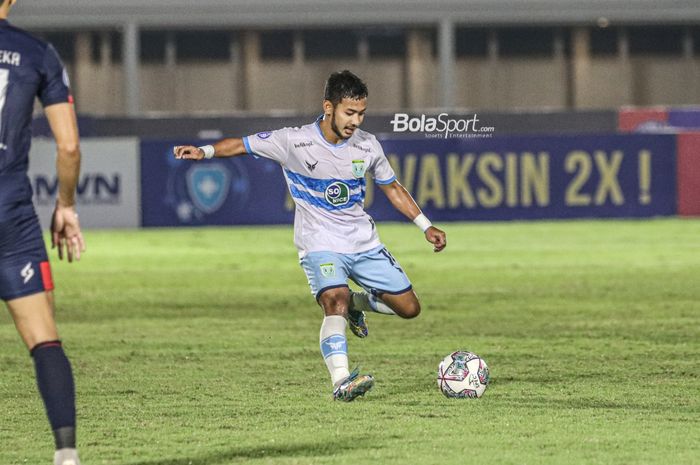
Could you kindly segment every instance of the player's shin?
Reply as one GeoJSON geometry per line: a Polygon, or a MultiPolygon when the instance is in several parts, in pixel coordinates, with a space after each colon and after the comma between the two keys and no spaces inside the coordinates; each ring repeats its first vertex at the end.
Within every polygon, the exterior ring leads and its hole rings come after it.
{"type": "Polygon", "coordinates": [[[60,341],[51,341],[38,344],[30,351],[35,367],[37,384],[46,409],[47,415],[53,431],[57,450],[66,449],[76,449],[76,436],[75,387],[70,363],[64,352],[60,341]]]}
{"type": "Polygon", "coordinates": [[[367,311],[389,315],[397,315],[394,311],[380,299],[373,295],[363,292],[352,292],[352,308],[359,311],[367,311]]]}
{"type": "Polygon", "coordinates": [[[331,315],[324,318],[321,328],[320,335],[320,347],[327,367],[331,376],[332,384],[336,385],[349,376],[349,365],[347,353],[346,327],[347,325],[346,319],[342,316],[336,315],[331,315]]]}

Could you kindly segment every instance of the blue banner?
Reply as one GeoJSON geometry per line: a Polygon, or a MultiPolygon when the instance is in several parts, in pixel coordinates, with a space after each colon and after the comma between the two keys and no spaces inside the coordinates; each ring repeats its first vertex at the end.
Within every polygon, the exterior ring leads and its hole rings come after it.
{"type": "Polygon", "coordinates": [[[195,162],[175,159],[172,152],[173,146],[189,144],[193,141],[141,141],[141,154],[142,226],[277,224],[293,223],[293,209],[285,208],[287,189],[280,167],[274,162],[264,159],[257,159],[248,155],[225,159],[214,159],[195,162]]]}
{"type": "MultiPolygon", "coordinates": [[[[501,137],[470,139],[383,140],[382,144],[403,185],[408,189],[428,216],[440,220],[490,220],[603,217],[647,217],[676,214],[676,137],[671,135],[582,135],[577,136],[501,137]]],[[[388,202],[379,195],[371,210],[382,213],[377,219],[399,220],[402,216],[393,212],[388,202]]]]}
{"type": "MultiPolygon", "coordinates": [[[[508,137],[448,139],[381,140],[384,149],[401,182],[433,221],[494,220],[556,218],[619,217],[650,217],[676,214],[676,138],[672,135],[631,135],[508,137]]],[[[266,224],[292,223],[293,208],[280,167],[268,160],[246,156],[197,162],[174,160],[171,149],[183,141],[145,141],[141,143],[143,226],[266,224]]],[[[377,186],[368,182],[365,207],[376,220],[406,220],[391,205],[377,186]]]]}

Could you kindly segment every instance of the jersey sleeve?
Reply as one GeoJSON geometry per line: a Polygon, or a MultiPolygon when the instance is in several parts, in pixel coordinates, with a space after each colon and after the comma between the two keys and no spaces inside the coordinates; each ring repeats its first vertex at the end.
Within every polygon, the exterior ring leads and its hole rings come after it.
{"type": "Polygon", "coordinates": [[[53,46],[49,44],[46,49],[43,62],[42,79],[38,93],[38,97],[44,107],[58,103],[63,103],[71,101],[68,76],[60,59],[53,46]]]}
{"type": "Polygon", "coordinates": [[[374,179],[375,183],[383,185],[393,183],[396,179],[396,175],[387,158],[379,142],[374,140],[375,151],[376,155],[373,164],[372,162],[371,172],[374,179]]]}
{"type": "Polygon", "coordinates": [[[289,155],[288,146],[289,128],[283,128],[278,130],[262,132],[256,134],[243,137],[243,141],[247,152],[257,157],[262,157],[270,159],[281,164],[285,164],[289,155]]]}

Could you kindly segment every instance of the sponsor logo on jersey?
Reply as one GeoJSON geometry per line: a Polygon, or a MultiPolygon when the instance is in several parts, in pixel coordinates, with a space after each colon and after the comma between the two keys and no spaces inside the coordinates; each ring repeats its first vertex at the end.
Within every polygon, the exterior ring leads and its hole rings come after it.
{"type": "Polygon", "coordinates": [[[353,160],[352,163],[352,172],[355,178],[360,178],[364,177],[366,168],[365,165],[365,161],[363,160],[353,160]]]}
{"type": "Polygon", "coordinates": [[[348,186],[344,183],[340,181],[336,181],[327,187],[325,191],[325,198],[327,202],[334,206],[340,206],[344,205],[348,203],[350,198],[350,190],[348,186]]]}
{"type": "Polygon", "coordinates": [[[293,144],[294,148],[305,148],[313,146],[313,141],[301,141],[303,142],[295,143],[293,144]]]}
{"type": "Polygon", "coordinates": [[[231,175],[227,168],[221,164],[208,164],[204,165],[194,165],[187,173],[187,185],[191,200],[197,208],[207,214],[217,211],[222,205],[226,199],[230,189],[231,175]]]}
{"type": "Polygon", "coordinates": [[[268,139],[271,135],[272,133],[268,131],[264,131],[266,132],[261,132],[257,133],[257,137],[263,140],[268,139]]]}
{"type": "Polygon", "coordinates": [[[318,163],[318,161],[312,164],[305,160],[305,163],[309,171],[314,171],[318,163]]]}
{"type": "Polygon", "coordinates": [[[320,264],[319,266],[321,273],[323,277],[328,278],[335,277],[336,273],[335,272],[335,268],[334,263],[327,263],[325,264],[320,264]]]}
{"type": "Polygon", "coordinates": [[[31,262],[28,262],[22,269],[20,273],[21,277],[23,278],[23,282],[25,285],[31,280],[35,273],[33,268],[31,262]]]}
{"type": "Polygon", "coordinates": [[[357,149],[367,153],[371,153],[371,149],[368,147],[366,147],[353,143],[352,146],[357,149]]]}

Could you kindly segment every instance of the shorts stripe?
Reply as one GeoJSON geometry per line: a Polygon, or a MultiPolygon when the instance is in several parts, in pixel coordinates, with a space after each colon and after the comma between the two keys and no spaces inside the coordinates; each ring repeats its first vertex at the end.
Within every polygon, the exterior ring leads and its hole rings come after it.
{"type": "Polygon", "coordinates": [[[377,289],[373,289],[371,293],[378,297],[379,297],[380,294],[399,295],[409,291],[412,290],[412,285],[409,285],[408,287],[402,290],[398,291],[388,291],[377,289]]]}
{"type": "Polygon", "coordinates": [[[316,293],[316,298],[317,302],[319,300],[321,295],[326,291],[331,289],[345,287],[349,289],[349,285],[347,284],[336,284],[338,285],[333,285],[325,287],[320,290],[316,293]]]}
{"type": "Polygon", "coordinates": [[[40,262],[40,268],[44,289],[46,291],[52,291],[54,288],[50,264],[48,261],[40,262]]]}

